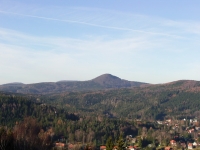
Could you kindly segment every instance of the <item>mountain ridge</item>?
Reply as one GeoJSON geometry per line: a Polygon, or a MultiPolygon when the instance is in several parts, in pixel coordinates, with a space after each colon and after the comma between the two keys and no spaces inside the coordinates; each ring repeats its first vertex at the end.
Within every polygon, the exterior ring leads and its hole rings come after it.
{"type": "Polygon", "coordinates": [[[75,81],[63,80],[56,82],[44,82],[28,84],[16,84],[18,85],[8,84],[0,85],[0,91],[11,92],[15,93],[30,94],[41,94],[60,93],[64,92],[83,91],[87,91],[102,90],[114,88],[123,88],[138,87],[142,85],[146,85],[147,83],[133,81],[129,81],[121,79],[119,77],[109,74],[103,74],[93,79],[85,81],[75,81]]]}
{"type": "Polygon", "coordinates": [[[111,74],[106,73],[96,77],[90,80],[84,81],[63,80],[55,82],[44,82],[28,84],[24,84],[19,82],[16,82],[0,85],[0,91],[16,93],[27,94],[50,94],[57,93],[70,92],[91,91],[104,90],[111,89],[128,88],[139,87],[143,87],[152,86],[152,88],[154,88],[158,86],[162,87],[166,87],[168,86],[174,88],[172,87],[178,86],[194,88],[196,86],[200,86],[200,82],[199,81],[191,80],[180,80],[166,83],[162,84],[151,84],[142,82],[132,81],[125,80],[111,74]]]}

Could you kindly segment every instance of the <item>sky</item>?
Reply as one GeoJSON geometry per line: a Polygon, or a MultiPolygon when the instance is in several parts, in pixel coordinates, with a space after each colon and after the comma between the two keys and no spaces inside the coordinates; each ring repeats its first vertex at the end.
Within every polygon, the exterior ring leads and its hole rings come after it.
{"type": "Polygon", "coordinates": [[[161,83],[165,83],[183,79],[188,80],[200,80],[200,4],[200,0],[169,0],[165,1],[157,0],[101,0],[97,1],[91,0],[27,0],[0,0],[0,84],[15,82],[29,83],[48,82],[54,82],[62,80],[78,80],[82,81],[92,79],[102,74],[108,73],[127,80],[144,82],[156,84],[161,83]]]}

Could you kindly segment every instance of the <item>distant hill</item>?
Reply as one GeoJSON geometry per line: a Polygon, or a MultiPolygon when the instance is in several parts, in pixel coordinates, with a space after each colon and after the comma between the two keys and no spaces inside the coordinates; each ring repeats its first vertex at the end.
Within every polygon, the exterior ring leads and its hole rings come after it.
{"type": "Polygon", "coordinates": [[[20,86],[24,84],[19,82],[18,82],[15,82],[11,83],[3,84],[3,86],[20,86]]]}
{"type": "Polygon", "coordinates": [[[96,83],[97,83],[104,87],[109,88],[115,88],[130,87],[138,87],[143,84],[144,84],[146,83],[132,81],[124,80],[110,74],[104,74],[102,75],[97,77],[92,80],[93,81],[96,83]]]}
{"type": "Polygon", "coordinates": [[[45,94],[56,93],[82,91],[89,91],[102,90],[114,88],[114,89],[119,88],[123,88],[138,87],[142,85],[146,85],[148,83],[146,83],[131,81],[124,80],[110,74],[105,74],[100,76],[99,76],[91,80],[85,81],[70,81],[66,80],[55,82],[47,82],[31,84],[13,83],[8,84],[0,85],[0,91],[11,92],[15,93],[30,94],[45,94]]]}

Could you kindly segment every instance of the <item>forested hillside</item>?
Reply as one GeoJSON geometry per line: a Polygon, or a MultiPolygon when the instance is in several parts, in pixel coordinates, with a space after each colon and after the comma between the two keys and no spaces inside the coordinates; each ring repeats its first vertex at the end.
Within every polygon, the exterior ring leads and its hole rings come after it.
{"type": "MultiPolygon", "coordinates": [[[[112,89],[81,92],[66,92],[54,94],[34,95],[27,94],[27,95],[12,93],[0,92],[0,139],[3,135],[3,139],[13,147],[21,149],[37,149],[40,147],[48,148],[49,147],[54,147],[51,145],[57,141],[68,143],[80,143],[84,144],[90,143],[90,145],[98,146],[106,143],[110,136],[115,142],[119,140],[120,134],[138,136],[143,137],[143,144],[138,143],[141,147],[145,147],[150,143],[155,143],[155,141],[164,141],[167,145],[167,142],[171,137],[176,135],[176,132],[172,132],[170,127],[159,126],[155,121],[170,118],[176,120],[187,118],[200,118],[200,101],[200,83],[196,81],[178,81],[172,83],[157,85],[151,85],[143,87],[112,89]],[[162,130],[163,136],[159,135],[162,130]],[[35,142],[31,140],[34,136],[35,142]]],[[[182,128],[180,128],[180,132],[188,136],[182,128]]],[[[189,122],[185,122],[183,128],[184,130],[189,122]]]]}
{"type": "Polygon", "coordinates": [[[179,117],[177,118],[193,117],[199,113],[200,101],[200,83],[195,81],[179,81],[160,85],[153,85],[146,87],[127,88],[121,89],[110,90],[91,92],[70,92],[59,94],[43,95],[45,96],[40,97],[43,102],[49,103],[59,107],[68,109],[74,112],[88,113],[96,115],[97,114],[106,114],[110,117],[136,119],[134,118],[153,119],[151,120],[157,119],[161,120],[165,117],[170,116],[179,117]]]}
{"type": "Polygon", "coordinates": [[[26,117],[31,116],[38,119],[38,121],[42,123],[43,125],[48,126],[53,124],[55,119],[58,118],[73,120],[78,120],[78,116],[76,116],[73,114],[69,114],[66,110],[58,109],[55,107],[37,102],[37,101],[34,97],[28,96],[11,94],[7,93],[0,93],[0,110],[1,108],[0,115],[0,119],[1,125],[12,126],[19,121],[24,119],[26,117]]]}
{"type": "MultiPolygon", "coordinates": [[[[52,141],[56,141],[63,138],[69,142],[75,142],[91,143],[98,144],[105,143],[109,136],[111,136],[115,139],[119,138],[120,133],[137,135],[137,130],[134,125],[134,123],[128,122],[124,120],[114,119],[110,119],[105,116],[101,115],[96,117],[82,114],[77,114],[71,113],[66,109],[62,109],[51,106],[40,102],[33,96],[18,95],[7,93],[0,92],[0,127],[3,126],[7,128],[10,128],[13,133],[19,132],[14,130],[23,128],[23,136],[32,136],[28,133],[33,134],[39,135],[41,131],[45,133],[52,141]],[[32,129],[34,130],[32,133],[32,129]]],[[[28,137],[20,140],[27,140],[24,142],[30,143],[29,138],[32,137],[28,137]]],[[[25,146],[30,146],[29,144],[25,146]]],[[[32,144],[35,145],[36,143],[32,144]]]]}

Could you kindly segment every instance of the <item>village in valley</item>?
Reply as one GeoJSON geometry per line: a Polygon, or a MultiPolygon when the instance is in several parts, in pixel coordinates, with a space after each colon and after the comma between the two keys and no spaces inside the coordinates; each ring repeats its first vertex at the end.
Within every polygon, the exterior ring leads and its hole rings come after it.
{"type": "Polygon", "coordinates": [[[174,119],[167,119],[163,121],[159,121],[159,120],[152,122],[147,122],[143,120],[138,119],[134,121],[138,128],[138,135],[134,136],[135,135],[120,135],[119,139],[116,141],[112,140],[112,136],[109,140],[108,138],[105,143],[98,146],[99,145],[96,146],[92,143],[70,143],[64,142],[65,140],[64,139],[59,142],[54,143],[54,149],[58,149],[79,150],[77,149],[86,150],[95,150],[93,149],[100,150],[138,150],[142,149],[151,150],[189,150],[196,149],[196,150],[200,149],[200,123],[198,119],[196,118],[192,118],[194,119],[184,119],[180,120],[174,119]]]}

